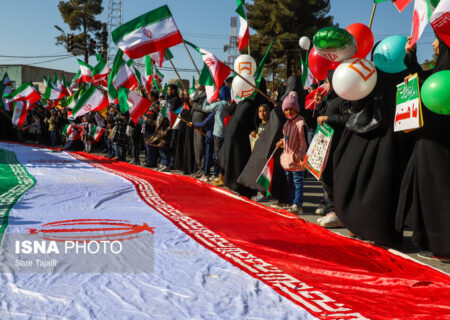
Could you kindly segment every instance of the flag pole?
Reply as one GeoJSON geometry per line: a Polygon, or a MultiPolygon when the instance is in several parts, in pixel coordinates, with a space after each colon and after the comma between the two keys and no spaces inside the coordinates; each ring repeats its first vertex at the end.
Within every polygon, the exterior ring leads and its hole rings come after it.
{"type": "Polygon", "coordinates": [[[374,17],[375,11],[376,11],[377,3],[378,2],[374,2],[373,8],[371,16],[369,25],[369,29],[371,29],[374,17]]]}
{"type": "Polygon", "coordinates": [[[242,76],[239,73],[232,69],[233,72],[243,80],[249,85],[256,89],[258,92],[259,93],[263,96],[275,106],[276,106],[276,104],[268,95],[264,93],[258,88],[242,76]]]}
{"type": "Polygon", "coordinates": [[[168,59],[172,66],[180,82],[183,89],[183,90],[187,90],[186,89],[182,80],[176,68],[171,59],[168,59]]]}
{"type": "Polygon", "coordinates": [[[187,47],[184,41],[183,42],[184,46],[194,66],[200,78],[200,72],[197,66],[196,65],[194,60],[190,53],[190,52],[187,47]]]}

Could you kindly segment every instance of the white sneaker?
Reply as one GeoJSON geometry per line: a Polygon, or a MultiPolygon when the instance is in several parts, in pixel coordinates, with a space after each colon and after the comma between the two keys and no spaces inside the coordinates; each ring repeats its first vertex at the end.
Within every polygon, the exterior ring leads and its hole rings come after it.
{"type": "Polygon", "coordinates": [[[163,165],[160,169],[157,170],[160,172],[170,172],[171,170],[169,166],[167,166],[163,165]]]}
{"type": "Polygon", "coordinates": [[[333,211],[326,216],[319,222],[319,225],[323,227],[328,228],[342,227],[344,226],[337,216],[333,211]]]}
{"type": "Polygon", "coordinates": [[[325,206],[321,205],[315,210],[315,214],[319,215],[323,215],[324,214],[326,209],[325,206]]]}
{"type": "Polygon", "coordinates": [[[279,202],[278,203],[272,204],[270,206],[275,209],[286,209],[290,206],[288,204],[284,204],[279,202]]]}
{"type": "Polygon", "coordinates": [[[294,205],[290,206],[287,210],[297,215],[303,214],[303,209],[302,207],[298,207],[295,203],[294,205]]]}
{"type": "Polygon", "coordinates": [[[199,180],[201,181],[208,182],[210,181],[210,177],[208,176],[203,175],[199,180]]]}

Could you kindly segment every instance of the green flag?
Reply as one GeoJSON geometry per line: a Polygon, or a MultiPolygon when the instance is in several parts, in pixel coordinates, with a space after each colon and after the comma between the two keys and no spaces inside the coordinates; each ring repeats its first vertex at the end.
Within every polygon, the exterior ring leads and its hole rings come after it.
{"type": "Polygon", "coordinates": [[[192,94],[195,90],[195,79],[193,75],[192,81],[192,85],[190,89],[189,90],[189,94],[192,94]]]}
{"type": "MultiPolygon", "coordinates": [[[[274,42],[272,41],[269,46],[263,58],[258,66],[258,67],[254,75],[255,81],[255,85],[258,89],[261,82],[261,81],[264,68],[264,64],[267,57],[272,47],[274,42]]],[[[250,98],[250,99],[254,100],[257,94],[257,90],[255,90],[255,91],[250,98]]]]}

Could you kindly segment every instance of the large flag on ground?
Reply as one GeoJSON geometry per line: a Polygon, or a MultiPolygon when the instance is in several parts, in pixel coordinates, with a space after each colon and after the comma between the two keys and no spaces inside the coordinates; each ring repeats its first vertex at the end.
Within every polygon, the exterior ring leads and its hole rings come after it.
{"type": "Polygon", "coordinates": [[[105,131],[106,130],[98,126],[93,125],[89,133],[88,131],[88,135],[92,138],[97,142],[98,142],[103,134],[104,134],[105,131]]]}
{"type": "Polygon", "coordinates": [[[260,185],[266,189],[266,194],[268,197],[271,193],[272,177],[273,177],[274,161],[273,156],[276,150],[276,148],[264,167],[258,178],[256,182],[260,185]]]}
{"type": "Polygon", "coordinates": [[[33,86],[31,82],[24,82],[21,86],[12,92],[4,96],[3,96],[5,103],[8,103],[18,101],[27,101],[31,104],[41,99],[40,95],[37,91],[33,86]]]}
{"type": "MultiPolygon", "coordinates": [[[[184,42],[191,46],[200,53],[202,54],[202,58],[209,71],[210,75],[214,82],[215,87],[212,93],[208,98],[208,102],[212,102],[217,100],[219,96],[220,89],[229,75],[231,71],[229,67],[220,61],[215,55],[204,49],[202,49],[187,41],[184,42]]],[[[208,95],[208,91],[206,91],[207,95],[208,95]]]]}
{"type": "Polygon", "coordinates": [[[11,120],[12,120],[13,125],[17,126],[18,128],[22,128],[24,124],[27,117],[29,103],[25,101],[17,101],[15,102],[14,103],[14,112],[11,120]]]}
{"type": "Polygon", "coordinates": [[[97,88],[92,84],[91,84],[87,90],[81,96],[72,110],[72,114],[74,118],[80,117],[89,112],[94,111],[100,110],[108,106],[109,102],[107,97],[97,88]]]}
{"type": "Polygon", "coordinates": [[[412,46],[418,41],[422,34],[432,15],[434,7],[431,5],[430,0],[415,0],[413,17],[412,28],[412,38],[410,44],[412,46]]]}
{"type": "Polygon", "coordinates": [[[110,75],[108,81],[108,96],[112,99],[117,99],[118,95],[118,90],[120,87],[124,87],[128,89],[133,90],[138,86],[138,82],[135,75],[134,75],[133,71],[123,58],[123,51],[119,49],[116,55],[113,66],[111,70],[110,75]]]}
{"type": "Polygon", "coordinates": [[[9,77],[7,73],[5,73],[0,83],[0,107],[5,109],[7,111],[13,111],[14,107],[12,103],[4,103],[2,96],[10,94],[13,91],[12,86],[12,84],[9,77]]]}
{"type": "Polygon", "coordinates": [[[77,78],[77,83],[84,82],[94,82],[93,72],[94,68],[90,65],[86,63],[81,60],[77,59],[80,69],[80,75],[78,79],[77,78]]]}
{"type": "Polygon", "coordinates": [[[168,60],[173,59],[173,55],[169,48],[164,51],[166,52],[156,52],[152,53],[149,55],[151,59],[154,63],[158,63],[159,67],[162,67],[163,62],[166,60],[168,60]]]}
{"type": "Polygon", "coordinates": [[[185,176],[148,170],[122,162],[106,161],[104,157],[84,153],[50,152],[45,148],[0,142],[0,171],[2,175],[1,193],[4,216],[0,221],[1,254],[9,248],[12,252],[11,265],[6,264],[2,256],[0,284],[2,290],[1,319],[17,318],[18,314],[67,319],[91,318],[104,319],[161,318],[248,319],[390,320],[395,319],[431,320],[448,318],[450,281],[448,274],[419,263],[397,251],[339,235],[299,218],[287,211],[273,209],[185,176]],[[50,265],[46,255],[36,255],[44,264],[31,270],[15,264],[16,259],[26,259],[30,254],[14,254],[16,236],[45,243],[47,250],[52,243],[44,239],[86,239],[67,252],[53,255],[58,262],[50,265]],[[105,249],[122,249],[102,263],[105,249]],[[95,252],[97,239],[110,240],[99,251],[95,252]],[[72,271],[77,263],[84,271],[72,271]],[[153,242],[147,246],[145,241],[148,235],[153,242]],[[123,245],[118,247],[112,240],[118,240],[123,245]],[[144,269],[138,268],[144,262],[144,269]]]}
{"type": "Polygon", "coordinates": [[[440,1],[432,15],[430,21],[432,27],[437,35],[450,47],[450,0],[440,0],[440,1]]]}
{"type": "Polygon", "coordinates": [[[161,7],[144,14],[124,24],[112,31],[112,38],[115,44],[126,54],[132,59],[139,58],[154,52],[163,52],[168,48],[177,45],[183,41],[182,37],[167,5],[161,7]]]}
{"type": "Polygon", "coordinates": [[[236,13],[238,13],[240,20],[240,26],[238,38],[239,38],[238,50],[240,51],[248,45],[249,43],[250,36],[249,35],[249,31],[246,12],[245,5],[245,0],[237,0],[237,6],[236,13]]]}
{"type": "Polygon", "coordinates": [[[138,118],[144,114],[148,110],[151,105],[151,102],[145,98],[139,95],[134,92],[127,89],[127,88],[123,87],[119,88],[118,97],[120,108],[121,113],[129,112],[130,116],[134,123],[137,123],[138,118]]]}

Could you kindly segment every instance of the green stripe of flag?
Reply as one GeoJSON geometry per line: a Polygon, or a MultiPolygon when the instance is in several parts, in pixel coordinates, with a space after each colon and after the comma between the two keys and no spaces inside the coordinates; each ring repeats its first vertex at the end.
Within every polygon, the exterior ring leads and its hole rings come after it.
{"type": "Polygon", "coordinates": [[[146,13],[124,24],[116,29],[112,31],[112,40],[116,43],[129,34],[140,28],[144,27],[148,25],[156,23],[160,21],[171,17],[172,15],[167,5],[165,5],[152,11],[146,13]]]}

